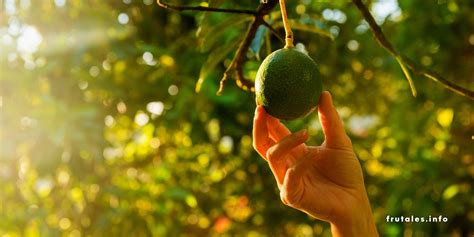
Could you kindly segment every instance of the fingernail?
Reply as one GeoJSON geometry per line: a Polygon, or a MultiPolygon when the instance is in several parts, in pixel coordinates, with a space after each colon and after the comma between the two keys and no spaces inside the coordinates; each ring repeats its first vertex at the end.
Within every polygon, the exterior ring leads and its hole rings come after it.
{"type": "Polygon", "coordinates": [[[256,118],[261,118],[261,119],[265,118],[266,114],[264,108],[262,106],[258,106],[256,110],[256,118]]]}

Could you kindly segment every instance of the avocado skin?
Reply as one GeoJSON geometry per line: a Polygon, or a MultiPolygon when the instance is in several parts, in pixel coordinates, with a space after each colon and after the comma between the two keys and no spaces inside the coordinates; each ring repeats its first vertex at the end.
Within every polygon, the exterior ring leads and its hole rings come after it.
{"type": "Polygon", "coordinates": [[[260,66],[258,70],[255,83],[256,95],[258,104],[262,105],[268,114],[279,119],[286,120],[292,120],[306,116],[308,114],[317,107],[322,90],[322,86],[321,77],[317,65],[311,57],[293,48],[284,48],[275,51],[266,57],[260,66]]]}

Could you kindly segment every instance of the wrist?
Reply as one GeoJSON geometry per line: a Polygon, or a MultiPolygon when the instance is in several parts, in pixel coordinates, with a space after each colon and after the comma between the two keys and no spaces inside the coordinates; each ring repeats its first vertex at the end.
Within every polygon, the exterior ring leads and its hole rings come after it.
{"type": "Polygon", "coordinates": [[[361,204],[356,208],[344,218],[339,219],[331,222],[331,232],[334,237],[346,237],[357,236],[378,237],[378,233],[376,227],[372,214],[371,208],[367,197],[365,196],[361,204]]]}

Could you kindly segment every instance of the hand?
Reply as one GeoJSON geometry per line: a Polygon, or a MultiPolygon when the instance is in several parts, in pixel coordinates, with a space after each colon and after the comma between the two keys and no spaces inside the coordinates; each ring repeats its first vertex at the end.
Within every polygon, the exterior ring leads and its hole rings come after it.
{"type": "Polygon", "coordinates": [[[335,108],[332,103],[331,95],[327,92],[323,92],[320,99],[318,111],[321,124],[326,139],[321,146],[307,146],[304,142],[309,138],[306,129],[293,134],[277,119],[267,114],[262,106],[257,106],[254,121],[253,133],[254,147],[261,156],[267,160],[274,175],[280,191],[280,198],[284,204],[302,211],[318,219],[329,222],[334,236],[377,236],[377,234],[364,184],[362,169],[352,147],[351,141],[345,132],[343,125],[335,108]]]}

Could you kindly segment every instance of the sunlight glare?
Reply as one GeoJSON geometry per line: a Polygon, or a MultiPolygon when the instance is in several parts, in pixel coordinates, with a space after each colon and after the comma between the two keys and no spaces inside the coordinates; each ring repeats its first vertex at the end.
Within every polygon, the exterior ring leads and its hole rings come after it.
{"type": "Polygon", "coordinates": [[[218,148],[219,151],[224,154],[230,153],[233,149],[234,143],[232,137],[228,136],[223,136],[220,141],[218,148]]]}
{"type": "Polygon", "coordinates": [[[173,96],[178,94],[179,90],[179,88],[175,85],[170,85],[168,89],[168,93],[173,96]]]}
{"type": "Polygon", "coordinates": [[[155,62],[153,54],[147,51],[143,53],[142,58],[146,64],[151,66],[156,65],[156,60],[155,62]]]}
{"type": "Polygon", "coordinates": [[[327,8],[329,9],[325,9],[322,13],[324,19],[330,21],[334,21],[338,23],[342,24],[346,22],[347,18],[346,14],[340,10],[336,9],[332,9],[334,10],[327,8]]]}
{"type": "Polygon", "coordinates": [[[66,0],[54,0],[56,6],[59,7],[64,7],[66,3],[66,0]]]}
{"type": "Polygon", "coordinates": [[[5,10],[8,15],[14,15],[16,12],[16,7],[15,0],[6,0],[5,5],[5,10]]]}
{"type": "Polygon", "coordinates": [[[364,136],[367,134],[368,130],[374,127],[378,124],[379,120],[379,117],[375,115],[370,115],[360,116],[356,115],[349,118],[348,125],[349,128],[352,133],[358,136],[364,136]]]}
{"type": "Polygon", "coordinates": [[[17,50],[21,53],[28,54],[32,54],[36,52],[39,48],[39,47],[43,40],[42,36],[36,28],[37,27],[29,26],[25,26],[21,31],[20,35],[17,41],[17,50]]]}
{"type": "Polygon", "coordinates": [[[136,115],[134,120],[137,125],[142,126],[146,125],[147,124],[149,120],[149,116],[141,111],[138,111],[136,115]]]}
{"type": "Polygon", "coordinates": [[[163,102],[159,101],[155,102],[152,102],[148,103],[146,107],[149,112],[155,115],[160,115],[162,114],[164,109],[164,105],[163,102]]]}
{"type": "Polygon", "coordinates": [[[118,21],[119,23],[124,25],[128,23],[129,21],[129,16],[125,13],[120,13],[118,16],[118,21]]]}
{"type": "Polygon", "coordinates": [[[397,0],[378,0],[380,1],[374,3],[372,7],[371,11],[374,16],[375,19],[378,24],[382,24],[388,16],[390,20],[395,21],[401,16],[401,10],[400,8],[397,0]]]}

